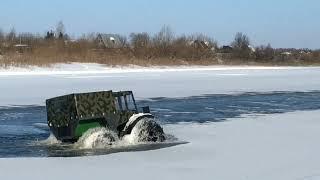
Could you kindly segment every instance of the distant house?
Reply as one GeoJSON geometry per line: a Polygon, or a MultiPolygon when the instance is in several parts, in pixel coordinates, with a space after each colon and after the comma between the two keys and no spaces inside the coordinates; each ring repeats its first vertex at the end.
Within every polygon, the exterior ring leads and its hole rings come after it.
{"type": "Polygon", "coordinates": [[[196,40],[192,40],[192,41],[187,42],[187,45],[196,49],[209,50],[211,50],[213,52],[216,50],[214,46],[214,45],[207,41],[196,40]]]}
{"type": "MultiPolygon", "coordinates": [[[[225,45],[221,47],[220,50],[221,53],[232,53],[234,49],[232,46],[225,45]]],[[[253,53],[257,50],[252,46],[250,45],[246,47],[251,51],[249,52],[253,53]]]]}
{"type": "Polygon", "coordinates": [[[193,47],[196,48],[208,49],[210,45],[210,43],[206,41],[194,40],[193,41],[189,41],[188,44],[188,45],[193,47]]]}
{"type": "Polygon", "coordinates": [[[102,48],[119,48],[121,47],[121,43],[120,36],[115,34],[98,34],[97,39],[96,38],[99,47],[102,48]]]}
{"type": "Polygon", "coordinates": [[[30,46],[29,46],[26,44],[20,44],[22,43],[14,45],[15,48],[17,53],[24,53],[30,51],[30,46]]]}
{"type": "Polygon", "coordinates": [[[248,47],[252,53],[256,52],[256,49],[251,45],[248,46],[248,47]]]}
{"type": "Polygon", "coordinates": [[[282,52],[281,55],[286,56],[291,56],[293,54],[291,52],[285,51],[287,52],[282,52]]]}
{"type": "Polygon", "coordinates": [[[222,53],[231,53],[233,51],[233,47],[224,45],[224,47],[223,45],[220,49],[222,53]]]}
{"type": "Polygon", "coordinates": [[[304,50],[300,50],[299,54],[304,55],[313,53],[312,52],[312,51],[308,49],[302,49],[304,50]]]}
{"type": "Polygon", "coordinates": [[[20,41],[19,43],[14,45],[16,52],[21,54],[27,52],[31,51],[31,49],[29,45],[27,44],[23,44],[22,42],[22,38],[20,35],[20,41]]]}

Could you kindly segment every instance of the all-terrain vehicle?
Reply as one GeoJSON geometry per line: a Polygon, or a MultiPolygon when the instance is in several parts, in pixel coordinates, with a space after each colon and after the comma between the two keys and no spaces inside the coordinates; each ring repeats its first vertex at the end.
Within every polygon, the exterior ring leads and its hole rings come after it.
{"type": "Polygon", "coordinates": [[[105,91],[100,92],[80,93],[71,94],[52,98],[46,100],[47,118],[49,128],[55,137],[63,142],[75,142],[86,132],[90,129],[102,127],[107,128],[117,133],[120,138],[131,133],[132,129],[136,126],[138,122],[144,120],[148,127],[141,132],[148,135],[142,139],[145,141],[156,141],[161,142],[165,140],[164,132],[160,125],[154,121],[154,116],[151,114],[148,106],[142,108],[142,112],[139,113],[132,91],[121,91],[119,92],[105,91]]]}

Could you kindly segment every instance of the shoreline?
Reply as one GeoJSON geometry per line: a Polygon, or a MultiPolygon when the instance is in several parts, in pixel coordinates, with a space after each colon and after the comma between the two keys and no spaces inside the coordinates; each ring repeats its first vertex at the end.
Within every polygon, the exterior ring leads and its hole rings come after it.
{"type": "Polygon", "coordinates": [[[6,76],[45,75],[87,75],[92,74],[129,73],[159,72],[177,72],[208,71],[241,70],[276,70],[299,69],[315,69],[320,67],[320,66],[267,66],[245,65],[184,65],[176,66],[178,65],[170,66],[139,66],[135,65],[117,66],[110,66],[102,64],[94,63],[58,63],[48,67],[35,66],[19,67],[13,66],[6,68],[0,68],[0,76],[6,76]]]}

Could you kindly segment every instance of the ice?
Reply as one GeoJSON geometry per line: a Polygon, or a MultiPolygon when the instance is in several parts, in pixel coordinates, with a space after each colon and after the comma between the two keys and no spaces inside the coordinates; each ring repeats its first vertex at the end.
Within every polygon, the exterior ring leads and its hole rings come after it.
{"type": "Polygon", "coordinates": [[[181,139],[191,142],[186,144],[158,150],[139,152],[127,152],[98,156],[70,158],[24,158],[0,159],[1,179],[53,179],[61,178],[66,179],[74,178],[83,180],[104,178],[113,179],[176,179],[209,179],[222,179],[226,180],[243,179],[253,180],[258,179],[266,180],[273,179],[289,180],[296,179],[319,179],[320,156],[318,154],[320,147],[318,142],[320,121],[318,119],[320,111],[307,111],[252,117],[245,117],[241,120],[233,120],[216,123],[199,124],[187,123],[164,126],[166,132],[173,133],[181,139]]]}
{"type": "Polygon", "coordinates": [[[69,64],[67,65],[58,65],[52,68],[37,68],[30,70],[0,70],[0,79],[1,83],[0,90],[0,105],[32,105],[30,104],[44,105],[45,99],[60,95],[77,92],[86,92],[104,90],[131,90],[134,92],[136,99],[141,99],[153,97],[184,97],[205,94],[224,94],[248,92],[290,91],[307,91],[320,89],[320,67],[234,67],[220,66],[198,67],[175,67],[171,68],[157,67],[144,68],[138,67],[112,68],[94,64],[69,64]]]}
{"type": "MultiPolygon", "coordinates": [[[[189,143],[171,147],[149,151],[115,153],[107,155],[70,158],[0,158],[0,179],[11,179],[15,180],[26,179],[38,180],[49,179],[76,179],[80,180],[95,179],[191,179],[221,179],[226,180],[243,179],[250,180],[263,179],[267,180],[274,179],[285,180],[306,179],[311,180],[320,179],[320,157],[318,153],[320,149],[319,141],[320,111],[307,111],[282,114],[251,116],[245,116],[236,120],[231,119],[222,122],[201,124],[193,123],[170,124],[164,125],[164,131],[177,137],[181,140],[189,143]]],[[[11,69],[1,70],[0,77],[0,106],[17,105],[44,104],[45,99],[51,97],[68,93],[102,90],[133,90],[138,99],[153,97],[181,97],[204,94],[254,92],[287,91],[305,91],[320,90],[320,67],[314,67],[203,67],[184,67],[166,68],[160,67],[144,68],[138,67],[122,68],[118,67],[113,68],[89,64],[68,64],[49,68],[19,69],[11,69]]],[[[56,143],[54,139],[49,141],[56,143]]]]}

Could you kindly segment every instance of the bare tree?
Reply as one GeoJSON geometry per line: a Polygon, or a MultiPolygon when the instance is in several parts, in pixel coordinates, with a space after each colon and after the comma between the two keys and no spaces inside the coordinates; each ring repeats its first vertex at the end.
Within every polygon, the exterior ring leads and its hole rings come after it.
{"type": "Polygon", "coordinates": [[[255,55],[257,60],[260,61],[267,60],[271,60],[273,59],[275,54],[275,50],[272,48],[270,44],[266,45],[268,46],[263,46],[263,45],[256,48],[255,55]]]}
{"type": "Polygon", "coordinates": [[[204,34],[200,33],[201,34],[194,34],[189,37],[190,41],[197,41],[205,43],[206,47],[212,49],[210,48],[216,49],[218,48],[218,44],[216,40],[215,39],[204,34]]]}
{"type": "Polygon", "coordinates": [[[164,25],[161,29],[154,37],[154,44],[159,47],[164,48],[168,47],[171,44],[174,39],[174,34],[170,27],[166,25],[164,25]]]}
{"type": "Polygon", "coordinates": [[[120,47],[123,48],[128,46],[128,42],[127,37],[122,35],[118,35],[118,36],[120,43],[120,47]]]}
{"type": "Polygon", "coordinates": [[[61,39],[64,37],[65,33],[65,27],[62,21],[59,21],[56,26],[56,36],[60,38],[61,39]]]}
{"type": "Polygon", "coordinates": [[[186,35],[182,35],[178,37],[173,41],[173,45],[177,47],[186,47],[188,46],[188,42],[190,41],[188,37],[186,35]]]}
{"type": "Polygon", "coordinates": [[[5,35],[2,29],[0,27],[0,46],[2,46],[2,44],[4,41],[5,35]]]}
{"type": "Polygon", "coordinates": [[[232,43],[232,47],[236,49],[239,49],[243,50],[248,49],[250,44],[250,40],[249,40],[248,36],[240,32],[238,32],[235,37],[234,41],[232,43]]]}
{"type": "Polygon", "coordinates": [[[16,32],[14,27],[12,28],[11,29],[9,33],[8,33],[6,38],[7,40],[8,41],[12,43],[16,40],[16,32]]]}
{"type": "Polygon", "coordinates": [[[84,39],[90,42],[94,42],[96,39],[98,35],[98,33],[87,33],[89,34],[84,34],[82,39],[84,39]]]}
{"type": "Polygon", "coordinates": [[[250,54],[250,50],[251,51],[249,47],[250,43],[249,37],[246,35],[240,32],[238,32],[235,36],[235,38],[231,45],[234,49],[234,55],[239,58],[249,58],[250,54]]]}
{"type": "Polygon", "coordinates": [[[145,48],[149,47],[150,43],[150,37],[148,33],[144,32],[145,33],[132,33],[130,34],[130,38],[131,46],[136,49],[141,48],[145,48]]]}
{"type": "Polygon", "coordinates": [[[158,33],[154,36],[153,40],[153,44],[157,51],[158,56],[168,56],[170,53],[170,47],[172,44],[174,40],[174,34],[170,27],[165,25],[164,25],[158,33]]]}

